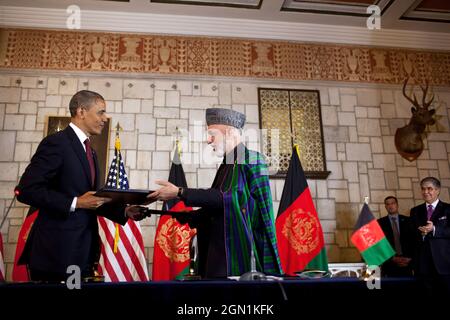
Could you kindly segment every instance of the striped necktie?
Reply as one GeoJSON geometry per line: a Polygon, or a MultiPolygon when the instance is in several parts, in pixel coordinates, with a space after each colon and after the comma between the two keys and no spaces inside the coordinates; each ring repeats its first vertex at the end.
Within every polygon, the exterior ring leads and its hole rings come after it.
{"type": "Polygon", "coordinates": [[[391,217],[391,224],[393,232],[394,238],[394,244],[397,255],[401,255],[402,253],[402,251],[400,239],[400,234],[397,223],[397,218],[395,217],[391,217]]]}

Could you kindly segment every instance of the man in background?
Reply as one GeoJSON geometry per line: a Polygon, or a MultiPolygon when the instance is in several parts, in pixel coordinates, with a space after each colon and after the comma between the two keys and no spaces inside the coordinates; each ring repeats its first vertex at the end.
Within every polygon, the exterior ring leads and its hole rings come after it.
{"type": "Polygon", "coordinates": [[[434,177],[426,177],[420,183],[422,196],[425,202],[411,209],[411,217],[415,231],[415,235],[417,252],[417,262],[415,265],[416,274],[429,295],[450,295],[450,205],[440,200],[439,198],[441,187],[440,181],[434,177]]]}
{"type": "Polygon", "coordinates": [[[389,196],[384,199],[385,207],[388,215],[379,219],[378,222],[384,233],[387,239],[396,252],[395,256],[385,262],[381,267],[382,276],[389,277],[398,277],[413,276],[413,265],[412,260],[414,253],[414,235],[411,222],[409,217],[404,215],[399,214],[397,197],[389,196]]]}

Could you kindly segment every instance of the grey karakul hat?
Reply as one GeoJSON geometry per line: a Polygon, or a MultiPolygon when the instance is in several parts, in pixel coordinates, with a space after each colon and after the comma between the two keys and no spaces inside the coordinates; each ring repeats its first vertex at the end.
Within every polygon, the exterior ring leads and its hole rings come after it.
{"type": "Polygon", "coordinates": [[[206,110],[206,122],[209,127],[209,125],[220,124],[227,125],[235,127],[239,129],[243,128],[245,121],[245,115],[239,112],[230,109],[216,108],[210,108],[206,110]]]}

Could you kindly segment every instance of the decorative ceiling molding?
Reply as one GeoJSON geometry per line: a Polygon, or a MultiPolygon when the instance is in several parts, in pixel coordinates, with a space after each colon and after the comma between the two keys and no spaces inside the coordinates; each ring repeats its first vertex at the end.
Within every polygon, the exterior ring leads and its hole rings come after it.
{"type": "MultiPolygon", "coordinates": [[[[172,15],[111,11],[82,10],[81,31],[102,31],[180,35],[225,37],[282,40],[305,42],[333,43],[388,47],[421,48],[440,50],[450,50],[450,44],[447,33],[384,29],[378,30],[370,30],[365,27],[360,27],[276,21],[266,21],[251,19],[235,19],[215,17],[172,15]]],[[[0,6],[0,27],[15,27],[65,29],[68,15],[64,9],[0,6]]]]}
{"type": "Polygon", "coordinates": [[[223,77],[308,81],[343,81],[359,83],[400,84],[407,77],[418,83],[428,82],[436,86],[450,86],[450,52],[444,52],[382,48],[329,44],[316,44],[280,41],[270,41],[243,39],[133,34],[129,33],[109,33],[24,29],[0,29],[0,69],[35,69],[92,72],[142,73],[159,75],[223,77]]]}
{"type": "Polygon", "coordinates": [[[359,16],[366,17],[371,15],[366,12],[367,7],[370,5],[378,5],[381,11],[381,14],[389,7],[393,0],[382,0],[360,1],[350,1],[346,2],[342,1],[322,1],[324,2],[316,1],[311,1],[289,0],[285,0],[281,10],[285,11],[302,12],[306,12],[320,14],[336,14],[352,16],[359,16]]]}
{"type": "Polygon", "coordinates": [[[439,22],[450,23],[450,6],[447,1],[440,3],[436,2],[430,3],[420,0],[416,0],[410,7],[401,17],[400,19],[404,20],[427,21],[435,21],[439,22]]]}
{"type": "Polygon", "coordinates": [[[152,3],[178,4],[186,5],[209,6],[227,7],[240,8],[255,9],[259,9],[262,4],[262,0],[203,0],[151,0],[152,3]]]}

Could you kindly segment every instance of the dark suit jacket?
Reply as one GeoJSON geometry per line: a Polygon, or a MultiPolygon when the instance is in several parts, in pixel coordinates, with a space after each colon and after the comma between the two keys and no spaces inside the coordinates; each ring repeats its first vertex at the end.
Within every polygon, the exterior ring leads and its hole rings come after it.
{"type": "MultiPolygon", "coordinates": [[[[402,249],[402,256],[407,257],[413,259],[414,257],[415,249],[414,248],[415,240],[411,222],[409,217],[399,214],[400,241],[402,249]]],[[[393,263],[391,258],[385,262],[382,266],[382,274],[386,276],[412,276],[412,271],[413,261],[411,261],[409,267],[399,267],[393,263]]],[[[378,219],[378,221],[387,239],[393,248],[395,249],[395,245],[393,232],[390,220],[389,215],[378,219]]]]}
{"type": "Polygon", "coordinates": [[[419,275],[430,275],[436,270],[438,274],[445,275],[450,275],[450,204],[440,201],[439,201],[432,215],[431,220],[435,228],[435,234],[429,233],[423,238],[417,227],[426,225],[427,217],[427,212],[425,203],[422,204],[411,209],[411,217],[413,224],[417,246],[417,261],[416,268],[419,275]]]}
{"type": "MultiPolygon", "coordinates": [[[[30,268],[48,272],[65,273],[68,265],[78,265],[84,273],[88,273],[93,264],[99,259],[99,240],[97,220],[97,214],[102,215],[122,224],[128,220],[125,216],[123,207],[113,207],[105,205],[97,210],[76,209],[74,213],[69,211],[74,197],[78,197],[91,190],[91,175],[85,150],[72,128],[69,126],[64,130],[43,139],[21,178],[18,187],[19,193],[18,197],[19,201],[39,209],[39,213],[30,233],[19,263],[28,264],[30,268]]],[[[93,152],[97,178],[99,175],[97,157],[93,152]]],[[[100,182],[96,181],[96,189],[100,182]]]]}

